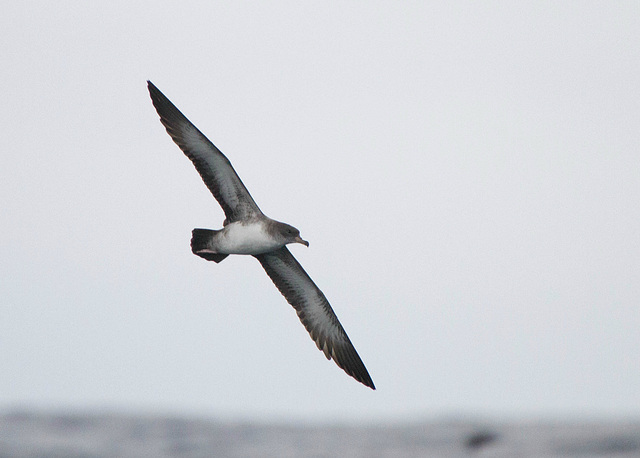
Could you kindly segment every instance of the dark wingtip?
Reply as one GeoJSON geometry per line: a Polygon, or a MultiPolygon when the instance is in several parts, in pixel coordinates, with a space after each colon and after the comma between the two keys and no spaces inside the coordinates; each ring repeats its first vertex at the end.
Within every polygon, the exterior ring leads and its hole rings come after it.
{"type": "Polygon", "coordinates": [[[376,388],[368,372],[364,366],[363,364],[364,372],[364,373],[358,374],[358,376],[353,378],[356,378],[359,382],[372,389],[372,390],[376,390],[376,388]]]}
{"type": "Polygon", "coordinates": [[[154,103],[154,106],[158,107],[157,106],[156,104],[161,100],[166,98],[162,92],[149,80],[147,80],[147,87],[150,95],[154,103]]]}
{"type": "Polygon", "coordinates": [[[358,353],[346,334],[344,332],[344,337],[346,340],[346,345],[342,345],[334,348],[334,351],[331,356],[335,363],[350,376],[359,382],[373,390],[377,390],[370,375],[358,353]]]}

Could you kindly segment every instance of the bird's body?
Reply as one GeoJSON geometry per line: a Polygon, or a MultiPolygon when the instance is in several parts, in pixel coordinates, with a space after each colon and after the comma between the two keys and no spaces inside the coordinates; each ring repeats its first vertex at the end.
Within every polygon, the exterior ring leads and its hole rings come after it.
{"type": "Polygon", "coordinates": [[[286,240],[277,236],[277,233],[273,233],[270,229],[273,224],[278,222],[265,217],[242,221],[238,221],[227,224],[224,228],[218,231],[212,231],[211,238],[208,244],[208,249],[217,254],[231,254],[254,255],[262,254],[268,252],[281,248],[285,245],[286,240]]]}
{"type": "Polygon", "coordinates": [[[292,226],[272,219],[262,213],[233,168],[230,161],[148,80],[148,88],[154,105],[162,123],[171,137],[193,163],[205,183],[223,209],[226,217],[222,230],[194,229],[192,233],[191,246],[193,253],[205,259],[219,263],[229,255],[252,255],[259,261],[278,289],[297,312],[299,318],[320,350],[347,373],[366,386],[375,389],[373,382],[360,358],[326,298],[286,247],[289,243],[298,243],[309,246],[308,242],[302,239],[298,230],[292,226]]]}
{"type": "Polygon", "coordinates": [[[227,254],[248,254],[252,255],[265,253],[283,247],[284,243],[272,237],[267,231],[267,222],[262,219],[256,219],[247,222],[243,221],[230,223],[218,232],[214,240],[214,244],[218,253],[227,254]]]}

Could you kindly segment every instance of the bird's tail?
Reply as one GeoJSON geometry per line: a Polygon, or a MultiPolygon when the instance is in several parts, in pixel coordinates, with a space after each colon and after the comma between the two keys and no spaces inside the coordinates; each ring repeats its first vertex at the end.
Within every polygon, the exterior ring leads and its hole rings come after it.
{"type": "Polygon", "coordinates": [[[192,230],[191,247],[193,253],[205,259],[218,263],[225,259],[229,255],[217,253],[212,249],[211,244],[214,235],[220,231],[196,228],[192,230]]]}

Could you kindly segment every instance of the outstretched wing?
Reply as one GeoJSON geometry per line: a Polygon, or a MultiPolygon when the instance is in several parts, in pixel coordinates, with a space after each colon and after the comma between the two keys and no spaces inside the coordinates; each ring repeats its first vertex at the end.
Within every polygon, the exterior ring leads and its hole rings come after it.
{"type": "Polygon", "coordinates": [[[320,290],[285,246],[275,251],[254,256],[259,260],[266,272],[278,289],[295,309],[301,321],[320,350],[324,352],[327,359],[333,359],[339,367],[351,376],[368,387],[375,389],[372,379],[326,298],[320,290]]]}
{"type": "Polygon", "coordinates": [[[193,163],[204,182],[221,206],[228,222],[246,219],[262,213],[233,168],[226,156],[193,125],[161,91],[151,82],[147,80],[150,96],[162,123],[173,140],[193,163]]]}

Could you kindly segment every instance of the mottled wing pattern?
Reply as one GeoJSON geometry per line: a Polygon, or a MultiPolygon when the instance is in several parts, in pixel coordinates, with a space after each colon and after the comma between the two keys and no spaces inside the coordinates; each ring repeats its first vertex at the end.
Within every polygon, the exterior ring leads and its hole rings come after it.
{"type": "Polygon", "coordinates": [[[193,125],[161,91],[148,80],[148,87],[151,98],[162,123],[173,140],[193,163],[204,182],[221,206],[224,212],[228,223],[249,218],[253,216],[262,214],[260,210],[233,168],[226,156],[193,125]]]}
{"type": "Polygon", "coordinates": [[[372,379],[326,298],[286,247],[274,251],[254,256],[259,260],[266,272],[279,290],[296,311],[301,321],[320,350],[324,352],[327,359],[333,359],[339,367],[351,376],[368,387],[375,389],[372,379]]]}

